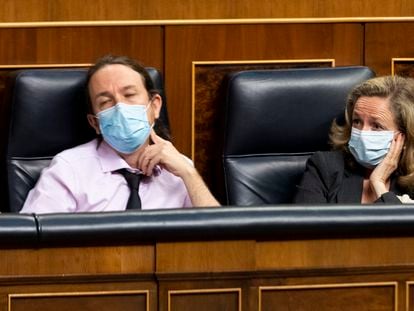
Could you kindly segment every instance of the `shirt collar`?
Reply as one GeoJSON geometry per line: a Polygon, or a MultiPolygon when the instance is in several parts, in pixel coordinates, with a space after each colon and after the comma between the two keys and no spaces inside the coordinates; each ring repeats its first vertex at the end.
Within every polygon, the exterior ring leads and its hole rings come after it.
{"type": "MultiPolygon", "coordinates": [[[[103,172],[112,172],[121,169],[125,168],[131,171],[136,172],[142,172],[138,169],[135,169],[130,167],[126,161],[111,147],[102,139],[98,144],[97,150],[98,158],[100,162],[101,166],[103,172]]],[[[154,167],[154,176],[158,176],[161,172],[162,168],[158,165],[154,167]]]]}

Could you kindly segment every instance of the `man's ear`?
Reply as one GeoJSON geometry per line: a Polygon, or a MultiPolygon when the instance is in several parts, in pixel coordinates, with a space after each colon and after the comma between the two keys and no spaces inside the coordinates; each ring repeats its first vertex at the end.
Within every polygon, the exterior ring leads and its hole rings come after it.
{"type": "Polygon", "coordinates": [[[158,94],[154,94],[151,100],[151,104],[153,113],[154,113],[154,119],[158,119],[159,118],[162,105],[162,99],[160,95],[158,94]]]}
{"type": "Polygon", "coordinates": [[[102,134],[100,133],[99,122],[97,118],[92,114],[87,114],[87,116],[88,122],[95,131],[97,135],[98,135],[102,134]]]}

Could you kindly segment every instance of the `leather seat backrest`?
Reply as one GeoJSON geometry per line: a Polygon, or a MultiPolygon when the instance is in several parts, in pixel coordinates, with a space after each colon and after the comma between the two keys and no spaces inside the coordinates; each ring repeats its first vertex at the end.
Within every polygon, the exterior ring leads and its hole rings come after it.
{"type": "Polygon", "coordinates": [[[347,94],[357,84],[374,76],[373,72],[368,67],[338,67],[336,68],[319,68],[249,71],[235,73],[229,78],[227,91],[225,136],[223,160],[227,200],[229,205],[253,205],[291,203],[296,187],[303,173],[307,159],[315,151],[329,149],[328,141],[329,129],[334,118],[343,119],[347,94]]]}
{"type": "MultiPolygon", "coordinates": [[[[33,188],[43,168],[45,168],[57,153],[88,141],[96,136],[93,130],[89,125],[86,118],[87,108],[86,78],[87,74],[87,69],[35,69],[14,72],[8,79],[9,88],[6,92],[10,107],[10,123],[8,133],[6,156],[7,186],[8,205],[11,212],[18,212],[21,208],[29,191],[33,188]]],[[[168,130],[168,118],[161,74],[154,68],[147,68],[156,88],[160,91],[163,98],[163,104],[160,118],[168,130]]]]}

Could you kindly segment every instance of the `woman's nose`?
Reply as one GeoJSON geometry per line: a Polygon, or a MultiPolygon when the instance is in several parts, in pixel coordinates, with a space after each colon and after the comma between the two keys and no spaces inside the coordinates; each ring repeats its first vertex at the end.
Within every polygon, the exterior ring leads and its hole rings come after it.
{"type": "Polygon", "coordinates": [[[371,131],[372,129],[370,125],[364,124],[361,129],[361,130],[366,131],[371,131]]]}

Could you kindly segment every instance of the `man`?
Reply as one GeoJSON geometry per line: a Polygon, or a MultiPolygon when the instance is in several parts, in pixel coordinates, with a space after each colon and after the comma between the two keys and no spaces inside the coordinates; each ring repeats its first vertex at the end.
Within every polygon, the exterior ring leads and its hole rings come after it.
{"type": "Polygon", "coordinates": [[[91,212],[124,210],[128,208],[155,209],[197,206],[215,206],[219,205],[206,186],[189,159],[180,154],[170,142],[158,136],[154,129],[154,125],[159,117],[162,103],[161,96],[154,90],[152,81],[144,68],[127,57],[104,56],[89,70],[87,83],[90,102],[90,112],[87,116],[89,123],[100,137],[90,142],[62,152],[54,157],[49,167],[44,170],[35,187],[31,190],[21,211],[23,213],[91,212]],[[139,180],[133,187],[132,180],[139,180]]]}

